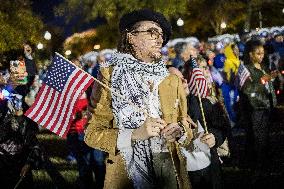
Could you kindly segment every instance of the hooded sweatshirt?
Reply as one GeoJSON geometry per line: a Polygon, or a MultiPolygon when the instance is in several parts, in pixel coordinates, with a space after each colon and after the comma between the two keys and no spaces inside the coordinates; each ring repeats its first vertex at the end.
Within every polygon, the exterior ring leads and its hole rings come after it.
{"type": "Polygon", "coordinates": [[[224,73],[225,71],[227,81],[229,81],[230,83],[232,73],[234,75],[236,75],[237,74],[238,68],[240,64],[240,62],[238,58],[234,53],[232,47],[231,47],[232,45],[230,44],[225,47],[224,52],[226,59],[224,65],[224,73]]]}

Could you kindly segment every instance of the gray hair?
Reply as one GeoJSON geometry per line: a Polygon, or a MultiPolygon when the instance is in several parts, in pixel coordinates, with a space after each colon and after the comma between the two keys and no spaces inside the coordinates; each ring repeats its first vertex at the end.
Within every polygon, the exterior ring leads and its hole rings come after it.
{"type": "Polygon", "coordinates": [[[174,49],[177,56],[179,56],[183,53],[186,48],[188,44],[189,43],[184,42],[180,42],[178,43],[174,46],[174,49]]]}

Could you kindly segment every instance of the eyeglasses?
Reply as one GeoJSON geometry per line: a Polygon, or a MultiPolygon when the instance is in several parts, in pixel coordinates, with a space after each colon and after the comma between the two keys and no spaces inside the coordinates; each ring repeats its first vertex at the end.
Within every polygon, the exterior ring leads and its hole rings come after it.
{"type": "Polygon", "coordinates": [[[132,31],[131,33],[146,33],[150,35],[152,39],[157,39],[161,36],[164,35],[158,31],[158,30],[154,28],[149,28],[151,29],[139,31],[139,30],[132,31]]]}

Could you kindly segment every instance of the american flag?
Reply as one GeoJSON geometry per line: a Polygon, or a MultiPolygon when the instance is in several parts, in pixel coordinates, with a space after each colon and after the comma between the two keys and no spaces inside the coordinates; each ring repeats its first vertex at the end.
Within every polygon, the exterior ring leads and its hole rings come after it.
{"type": "Polygon", "coordinates": [[[246,67],[242,64],[241,63],[238,69],[237,77],[238,79],[237,78],[239,88],[241,88],[244,84],[246,80],[250,77],[250,73],[246,67]]]}
{"type": "Polygon", "coordinates": [[[80,97],[88,87],[94,80],[92,76],[82,70],[74,65],[69,61],[59,54],[57,52],[52,62],[47,71],[46,77],[43,81],[43,84],[33,104],[27,111],[25,115],[40,125],[49,130],[53,132],[59,136],[65,138],[67,134],[68,130],[73,119],[74,111],[74,106],[80,97]]]}
{"type": "Polygon", "coordinates": [[[206,78],[204,76],[201,70],[198,66],[196,61],[195,58],[191,58],[191,61],[190,59],[192,69],[190,73],[189,74],[189,80],[188,84],[190,93],[196,96],[198,96],[198,92],[199,91],[200,97],[203,98],[207,97],[209,92],[206,78]],[[197,92],[197,88],[198,90],[197,92]]]}

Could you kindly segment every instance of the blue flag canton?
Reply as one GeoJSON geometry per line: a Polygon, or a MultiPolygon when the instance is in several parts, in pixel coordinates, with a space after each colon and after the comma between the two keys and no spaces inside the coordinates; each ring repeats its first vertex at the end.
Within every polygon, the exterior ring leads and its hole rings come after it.
{"type": "Polygon", "coordinates": [[[245,69],[247,68],[242,64],[241,63],[238,69],[238,74],[240,75],[245,71],[247,71],[245,69]]]}
{"type": "Polygon", "coordinates": [[[62,92],[65,86],[68,79],[72,73],[76,68],[75,66],[71,64],[60,56],[56,55],[53,59],[53,61],[51,65],[49,67],[47,71],[47,74],[43,82],[47,85],[53,88],[59,92],[62,92]]]}
{"type": "Polygon", "coordinates": [[[192,57],[190,57],[190,64],[191,68],[199,68],[196,58],[192,57]]]}

